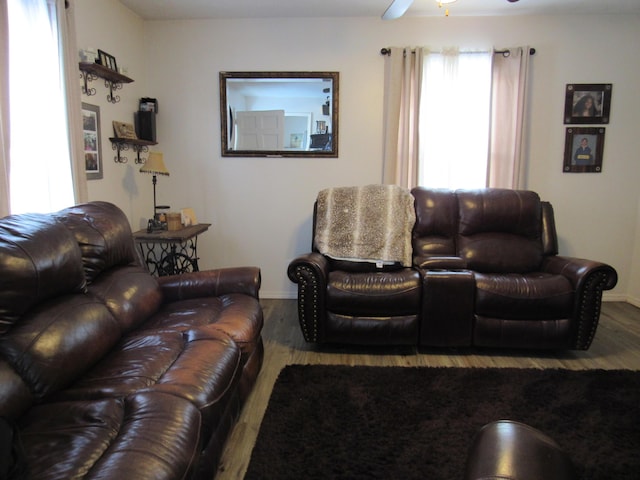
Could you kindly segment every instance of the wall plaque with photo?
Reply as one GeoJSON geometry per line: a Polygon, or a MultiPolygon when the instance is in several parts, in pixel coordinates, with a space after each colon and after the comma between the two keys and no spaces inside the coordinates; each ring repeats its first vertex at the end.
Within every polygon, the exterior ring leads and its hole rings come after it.
{"type": "Polygon", "coordinates": [[[133,124],[119,121],[113,121],[112,123],[115,137],[125,139],[131,139],[135,140],[137,137],[134,126],[133,124]]]}
{"type": "Polygon", "coordinates": [[[599,174],[602,170],[605,132],[605,128],[601,127],[570,127],[566,129],[564,159],[563,171],[573,173],[594,172],[599,174]]]}
{"type": "Polygon", "coordinates": [[[82,102],[83,135],[85,163],[85,168],[88,180],[103,179],[102,161],[100,137],[100,110],[98,106],[82,102]]]}
{"type": "Polygon", "coordinates": [[[566,84],[564,120],[564,124],[609,124],[612,88],[612,84],[566,84]]]}

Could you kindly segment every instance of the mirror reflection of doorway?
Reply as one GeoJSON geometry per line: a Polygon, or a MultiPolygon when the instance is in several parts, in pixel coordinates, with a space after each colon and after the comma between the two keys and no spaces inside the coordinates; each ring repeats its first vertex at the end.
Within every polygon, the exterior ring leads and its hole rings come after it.
{"type": "Polygon", "coordinates": [[[285,115],[284,110],[273,110],[269,111],[239,111],[236,113],[235,138],[235,150],[282,150],[284,145],[285,115]]]}
{"type": "Polygon", "coordinates": [[[223,156],[281,156],[338,157],[337,141],[329,142],[330,148],[312,148],[313,135],[328,134],[336,140],[338,133],[338,72],[220,72],[221,149],[223,156]],[[284,111],[284,119],[263,112],[276,111],[284,111]]]}

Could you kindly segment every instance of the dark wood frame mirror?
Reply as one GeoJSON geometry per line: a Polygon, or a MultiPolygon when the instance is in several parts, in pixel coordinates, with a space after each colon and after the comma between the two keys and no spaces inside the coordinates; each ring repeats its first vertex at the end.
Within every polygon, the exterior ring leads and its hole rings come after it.
{"type": "Polygon", "coordinates": [[[338,157],[338,106],[339,72],[220,72],[220,107],[222,156],[255,157],[338,157]]]}

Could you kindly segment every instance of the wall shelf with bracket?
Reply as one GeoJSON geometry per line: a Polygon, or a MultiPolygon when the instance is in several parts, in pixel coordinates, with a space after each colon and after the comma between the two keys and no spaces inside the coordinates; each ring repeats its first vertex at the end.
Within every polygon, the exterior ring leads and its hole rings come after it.
{"type": "Polygon", "coordinates": [[[122,155],[120,152],[127,151],[131,148],[136,154],[135,164],[140,164],[144,163],[144,160],[140,158],[140,152],[148,152],[148,146],[157,145],[157,142],[145,140],[111,137],[109,139],[112,144],[112,149],[116,151],[117,155],[113,158],[116,163],[128,163],[128,158],[122,155]]]}
{"type": "Polygon", "coordinates": [[[121,89],[123,84],[134,82],[132,79],[116,71],[96,63],[80,62],[79,67],[84,84],[82,88],[82,93],[91,96],[96,94],[96,89],[89,86],[89,83],[100,78],[104,79],[105,83],[105,87],[109,88],[109,93],[106,99],[111,103],[117,103],[120,99],[119,95],[114,95],[114,91],[121,89]]]}

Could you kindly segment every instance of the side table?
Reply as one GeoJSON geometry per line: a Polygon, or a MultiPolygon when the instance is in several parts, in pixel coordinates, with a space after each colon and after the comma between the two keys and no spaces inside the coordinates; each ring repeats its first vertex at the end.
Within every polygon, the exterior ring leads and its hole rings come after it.
{"type": "Polygon", "coordinates": [[[139,248],[143,260],[151,274],[159,276],[178,274],[194,271],[198,271],[197,240],[198,235],[208,230],[211,224],[202,223],[185,227],[178,230],[163,230],[149,232],[145,229],[134,232],[133,237],[139,248]]]}

